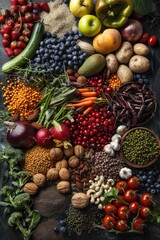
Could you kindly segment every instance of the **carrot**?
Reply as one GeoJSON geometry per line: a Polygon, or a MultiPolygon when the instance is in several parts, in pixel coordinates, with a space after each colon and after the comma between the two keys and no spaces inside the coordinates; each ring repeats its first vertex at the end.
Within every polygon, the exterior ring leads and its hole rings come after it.
{"type": "Polygon", "coordinates": [[[97,100],[97,97],[86,97],[84,98],[79,100],[79,102],[82,102],[90,100],[95,101],[97,100]]]}
{"type": "Polygon", "coordinates": [[[88,101],[80,102],[79,103],[67,104],[66,107],[76,107],[87,106],[91,106],[93,103],[93,101],[89,100],[88,101]]]}
{"type": "Polygon", "coordinates": [[[91,90],[88,88],[78,88],[77,90],[81,93],[85,92],[89,92],[91,90]]]}
{"type": "Polygon", "coordinates": [[[86,107],[88,108],[83,111],[83,115],[86,115],[90,113],[95,107],[96,106],[88,106],[90,107],[86,107]]]}
{"type": "Polygon", "coordinates": [[[86,97],[96,97],[97,95],[97,93],[95,92],[90,92],[92,91],[88,92],[85,92],[81,93],[81,96],[86,97]]]}

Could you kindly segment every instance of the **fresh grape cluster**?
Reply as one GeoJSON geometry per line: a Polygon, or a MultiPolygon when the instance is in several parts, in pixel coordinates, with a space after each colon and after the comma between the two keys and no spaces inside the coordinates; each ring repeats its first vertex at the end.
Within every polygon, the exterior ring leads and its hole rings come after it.
{"type": "Polygon", "coordinates": [[[133,173],[133,174],[139,177],[141,182],[141,187],[143,191],[144,189],[148,192],[152,194],[155,194],[160,192],[160,169],[159,169],[155,167],[151,169],[144,169],[140,170],[136,169],[136,171],[134,168],[133,173]]]}
{"type": "Polygon", "coordinates": [[[56,34],[52,34],[48,32],[46,32],[42,40],[34,58],[33,58],[31,62],[32,66],[34,69],[34,71],[39,73],[39,74],[43,73],[50,72],[53,74],[57,74],[61,73],[65,70],[63,69],[71,68],[75,71],[79,70],[78,69],[83,63],[88,56],[86,53],[84,53],[76,43],[78,39],[82,36],[80,32],[77,30],[73,31],[64,33],[63,37],[59,38],[57,38],[56,34]]]}
{"type": "Polygon", "coordinates": [[[137,82],[143,83],[147,85],[149,84],[149,80],[147,79],[147,75],[145,74],[134,74],[134,77],[135,81],[139,81],[137,82]]]}
{"type": "Polygon", "coordinates": [[[107,107],[101,107],[93,110],[92,112],[85,116],[81,113],[79,113],[75,112],[74,117],[75,121],[73,123],[68,120],[65,122],[68,126],[71,132],[71,136],[72,142],[75,145],[81,145],[84,147],[88,148],[92,148],[97,151],[98,151],[102,150],[104,146],[110,142],[112,136],[115,132],[116,128],[117,128],[115,124],[116,119],[113,115],[112,111],[110,109],[109,111],[107,107]]]}

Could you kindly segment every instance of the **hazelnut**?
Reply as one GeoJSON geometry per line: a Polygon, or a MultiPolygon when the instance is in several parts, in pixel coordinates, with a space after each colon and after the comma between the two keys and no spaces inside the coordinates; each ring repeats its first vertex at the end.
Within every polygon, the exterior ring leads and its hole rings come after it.
{"type": "Polygon", "coordinates": [[[57,191],[61,193],[66,193],[70,192],[70,182],[66,181],[60,181],[57,185],[57,191]]]}
{"type": "Polygon", "coordinates": [[[57,162],[56,162],[55,166],[58,171],[62,168],[68,168],[68,164],[67,160],[63,159],[61,160],[57,162]]]}
{"type": "Polygon", "coordinates": [[[72,198],[71,201],[72,205],[76,208],[86,208],[84,207],[88,206],[89,202],[89,196],[88,198],[87,194],[83,193],[75,193],[72,198]]]}
{"type": "Polygon", "coordinates": [[[57,147],[58,148],[52,148],[50,151],[50,156],[53,161],[57,161],[61,160],[63,156],[63,152],[62,149],[57,147]]]}
{"type": "Polygon", "coordinates": [[[70,174],[69,170],[65,168],[61,168],[59,171],[59,173],[60,179],[66,181],[70,179],[70,174]]]}
{"type": "Polygon", "coordinates": [[[85,153],[84,148],[84,147],[80,145],[76,145],[74,148],[74,152],[75,154],[78,158],[82,158],[84,155],[84,151],[85,153]]]}
{"type": "Polygon", "coordinates": [[[29,193],[31,195],[35,195],[38,191],[38,187],[35,183],[31,182],[29,182],[25,184],[23,188],[24,192],[29,193]]]}
{"type": "Polygon", "coordinates": [[[72,168],[77,168],[75,167],[79,166],[80,161],[79,158],[74,155],[75,156],[71,156],[68,161],[68,165],[72,168]]]}
{"type": "Polygon", "coordinates": [[[56,180],[59,176],[58,171],[56,168],[50,168],[47,172],[47,180],[51,180],[52,181],[56,180]]]}
{"type": "Polygon", "coordinates": [[[45,185],[46,181],[46,178],[42,173],[38,173],[34,175],[33,178],[33,182],[39,187],[43,187],[45,185]]]}

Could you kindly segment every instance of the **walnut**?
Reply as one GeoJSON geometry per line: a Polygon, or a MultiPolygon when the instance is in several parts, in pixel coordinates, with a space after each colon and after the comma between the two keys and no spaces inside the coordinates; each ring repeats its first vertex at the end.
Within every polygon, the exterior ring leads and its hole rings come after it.
{"type": "Polygon", "coordinates": [[[61,180],[68,181],[70,178],[70,174],[69,170],[65,168],[61,168],[59,171],[59,176],[61,180]]]}
{"type": "Polygon", "coordinates": [[[33,180],[34,183],[39,187],[43,187],[45,185],[46,181],[46,177],[41,173],[38,173],[34,175],[32,180],[33,180]]]}
{"type": "Polygon", "coordinates": [[[78,158],[82,158],[84,155],[84,151],[85,153],[84,147],[80,145],[76,145],[74,148],[74,152],[75,154],[78,158]]]}
{"type": "Polygon", "coordinates": [[[70,192],[70,182],[66,181],[60,181],[57,185],[57,191],[61,193],[66,193],[70,192]]]}
{"type": "Polygon", "coordinates": [[[89,198],[85,193],[81,193],[81,192],[79,193],[75,193],[72,198],[71,201],[72,205],[76,208],[86,208],[84,207],[88,206],[89,202],[89,198]]]}
{"type": "Polygon", "coordinates": [[[68,168],[68,164],[67,160],[63,159],[61,160],[57,162],[56,162],[55,166],[58,171],[62,168],[68,168]]]}
{"type": "Polygon", "coordinates": [[[71,168],[75,168],[78,167],[78,166],[80,162],[79,158],[74,155],[70,157],[68,161],[68,163],[71,168]]]}
{"type": "Polygon", "coordinates": [[[57,147],[58,148],[52,148],[50,151],[50,156],[53,161],[57,161],[61,160],[63,156],[63,152],[62,149],[57,147]]]}
{"type": "Polygon", "coordinates": [[[68,146],[68,147],[63,149],[64,155],[67,157],[71,157],[72,156],[74,151],[73,146],[68,146]]]}
{"type": "Polygon", "coordinates": [[[31,195],[35,195],[38,191],[38,187],[35,183],[31,182],[29,182],[25,184],[23,188],[24,192],[29,193],[31,195]]]}
{"type": "Polygon", "coordinates": [[[55,168],[50,168],[47,172],[47,180],[51,180],[52,181],[56,180],[59,176],[58,170],[55,168]]]}

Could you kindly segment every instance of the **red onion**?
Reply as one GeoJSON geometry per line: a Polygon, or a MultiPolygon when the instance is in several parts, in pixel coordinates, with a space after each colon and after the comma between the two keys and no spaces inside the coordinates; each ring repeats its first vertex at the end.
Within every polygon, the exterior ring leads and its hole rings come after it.
{"type": "Polygon", "coordinates": [[[23,121],[11,122],[5,121],[4,124],[9,128],[7,134],[7,140],[10,144],[12,147],[19,148],[28,148],[32,146],[35,142],[34,139],[36,130],[30,125],[27,122],[23,121]]]}
{"type": "Polygon", "coordinates": [[[64,124],[62,123],[60,124],[56,123],[55,126],[51,127],[50,130],[52,135],[54,139],[56,139],[60,141],[68,141],[70,139],[71,135],[69,128],[64,124]]]}
{"type": "Polygon", "coordinates": [[[124,39],[130,42],[135,42],[139,40],[143,33],[143,28],[141,23],[137,20],[133,19],[129,19],[125,25],[121,28],[121,34],[124,39]]]}
{"type": "Polygon", "coordinates": [[[38,131],[36,134],[36,135],[35,139],[38,145],[45,147],[49,147],[53,145],[53,137],[51,133],[48,129],[43,128],[39,130],[38,131]]]}

